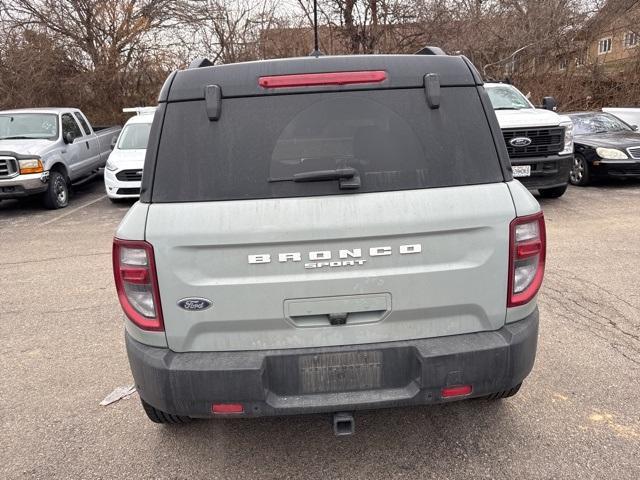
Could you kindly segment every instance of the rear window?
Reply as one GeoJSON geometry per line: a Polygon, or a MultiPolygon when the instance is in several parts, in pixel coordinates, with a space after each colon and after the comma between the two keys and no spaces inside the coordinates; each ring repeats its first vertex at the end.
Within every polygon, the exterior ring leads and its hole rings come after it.
{"type": "Polygon", "coordinates": [[[152,201],[161,202],[229,200],[375,192],[477,184],[503,181],[502,171],[490,130],[476,89],[472,87],[442,88],[441,108],[432,110],[428,107],[423,89],[405,89],[283,95],[223,99],[221,118],[217,121],[208,121],[204,100],[168,103],[158,153],[152,201]],[[362,183],[357,190],[340,190],[338,180],[299,183],[291,181],[295,174],[348,168],[355,169],[362,183]]]}

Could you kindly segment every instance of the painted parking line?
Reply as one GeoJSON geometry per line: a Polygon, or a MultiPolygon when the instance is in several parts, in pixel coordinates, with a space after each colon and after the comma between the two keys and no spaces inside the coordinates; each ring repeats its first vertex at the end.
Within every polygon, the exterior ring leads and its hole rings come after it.
{"type": "Polygon", "coordinates": [[[65,212],[65,213],[47,221],[41,224],[41,226],[45,226],[55,222],[72,214],[78,211],[96,203],[102,200],[108,196],[105,194],[98,198],[76,208],[65,212]]]}

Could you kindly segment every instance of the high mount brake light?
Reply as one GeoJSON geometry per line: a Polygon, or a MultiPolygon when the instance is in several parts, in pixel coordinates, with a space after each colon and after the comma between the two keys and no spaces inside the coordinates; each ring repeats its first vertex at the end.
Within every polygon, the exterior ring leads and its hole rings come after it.
{"type": "Polygon", "coordinates": [[[264,88],[285,88],[298,87],[321,86],[342,85],[376,83],[381,83],[387,79],[387,75],[385,71],[354,71],[350,72],[338,72],[320,73],[265,76],[259,78],[259,85],[264,88]]]}
{"type": "Polygon", "coordinates": [[[153,248],[149,243],[142,241],[136,241],[122,240],[115,238],[113,245],[113,265],[116,288],[121,305],[127,317],[141,329],[151,331],[163,331],[164,329],[154,257],[153,248]]]}
{"type": "Polygon", "coordinates": [[[510,242],[508,292],[507,307],[513,307],[525,304],[531,301],[539,291],[543,280],[546,254],[546,233],[543,212],[537,214],[515,218],[510,225],[510,242]]]}

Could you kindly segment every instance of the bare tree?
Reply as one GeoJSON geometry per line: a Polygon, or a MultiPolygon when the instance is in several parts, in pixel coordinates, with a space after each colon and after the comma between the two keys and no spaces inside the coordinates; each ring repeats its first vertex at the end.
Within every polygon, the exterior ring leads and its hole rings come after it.
{"type": "MultiPolygon", "coordinates": [[[[313,49],[312,0],[3,0],[0,4],[0,107],[66,104],[80,106],[102,122],[120,119],[120,107],[153,102],[169,71],[186,66],[194,57],[207,56],[216,64],[268,58],[307,55],[313,49]]],[[[623,27],[640,34],[640,0],[318,0],[320,47],[325,54],[411,53],[428,44],[442,47],[446,52],[465,54],[492,79],[509,78],[538,99],[545,93],[557,96],[563,108],[581,108],[608,104],[640,103],[640,48],[634,50],[633,61],[626,61],[624,75],[611,74],[603,65],[578,60],[603,26],[617,18],[626,22],[623,27]],[[561,62],[571,68],[558,69],[561,62]]]]}
{"type": "Polygon", "coordinates": [[[196,0],[189,3],[188,16],[191,27],[186,30],[186,35],[182,35],[183,42],[194,56],[206,56],[215,63],[230,63],[255,59],[260,56],[260,47],[259,42],[261,32],[268,30],[277,25],[275,11],[278,3],[268,0],[257,1],[247,0],[196,0]]]}
{"type": "Polygon", "coordinates": [[[170,42],[163,43],[163,32],[168,32],[180,22],[179,8],[182,4],[172,0],[9,0],[4,4],[3,13],[4,22],[9,25],[6,29],[15,37],[24,37],[28,33],[45,36],[62,52],[66,60],[71,63],[76,71],[83,73],[82,85],[76,85],[76,92],[79,96],[83,88],[91,89],[92,107],[97,110],[99,106],[109,112],[105,117],[116,118],[119,114],[120,107],[118,99],[128,97],[128,86],[139,85],[149,80],[150,70],[158,70],[158,65],[153,66],[152,61],[167,58],[164,49],[168,47],[170,42]]]}

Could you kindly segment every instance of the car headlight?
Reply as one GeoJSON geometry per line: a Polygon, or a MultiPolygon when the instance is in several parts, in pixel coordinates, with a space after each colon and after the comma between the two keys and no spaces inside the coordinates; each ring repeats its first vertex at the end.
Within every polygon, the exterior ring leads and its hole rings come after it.
{"type": "Polygon", "coordinates": [[[27,174],[42,173],[44,170],[43,165],[40,159],[36,158],[30,159],[22,159],[18,160],[20,170],[20,174],[27,174]]]}
{"type": "Polygon", "coordinates": [[[564,147],[560,154],[563,155],[568,154],[572,154],[574,150],[574,129],[572,121],[564,121],[560,123],[560,126],[564,127],[565,131],[564,142],[564,147]]]}
{"type": "Polygon", "coordinates": [[[114,171],[117,170],[118,167],[113,163],[112,164],[111,160],[108,160],[105,166],[106,169],[110,171],[114,171]]]}
{"type": "Polygon", "coordinates": [[[596,152],[598,156],[604,159],[617,160],[624,160],[629,158],[625,153],[620,150],[616,149],[600,147],[596,147],[596,152]]]}

